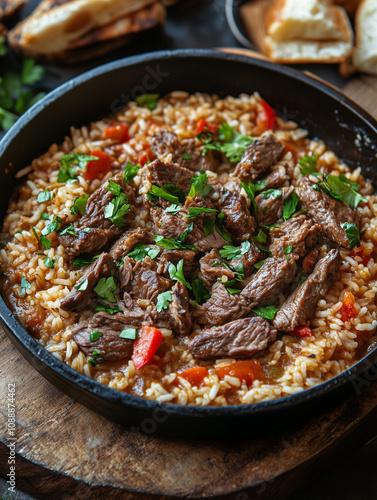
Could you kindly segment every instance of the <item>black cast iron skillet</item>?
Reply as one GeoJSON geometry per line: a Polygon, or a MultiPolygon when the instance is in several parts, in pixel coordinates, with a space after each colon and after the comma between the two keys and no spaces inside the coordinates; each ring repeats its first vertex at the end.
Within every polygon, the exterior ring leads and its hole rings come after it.
{"type": "MultiPolygon", "coordinates": [[[[300,72],[264,61],[207,50],[180,50],[152,53],[116,61],[79,76],[49,94],[21,117],[0,143],[0,216],[4,217],[10,195],[16,184],[15,173],[45,151],[53,142],[62,142],[71,125],[80,126],[120,110],[130,99],[147,92],[165,94],[174,90],[198,91],[218,94],[222,96],[258,91],[284,118],[294,120],[309,130],[311,137],[324,139],[330,149],[353,168],[361,166],[364,174],[373,181],[377,180],[376,158],[377,124],[370,116],[334,89],[300,72]]],[[[19,323],[2,298],[0,298],[0,319],[10,339],[29,362],[48,380],[71,397],[95,411],[123,424],[135,426],[144,432],[186,437],[227,437],[267,431],[294,422],[339,397],[345,389],[358,390],[362,384],[360,376],[377,361],[377,348],[350,369],[324,383],[298,394],[277,400],[248,405],[215,408],[207,407],[189,407],[155,402],[125,394],[97,383],[76,372],[55,358],[33,339],[19,323]]]]}

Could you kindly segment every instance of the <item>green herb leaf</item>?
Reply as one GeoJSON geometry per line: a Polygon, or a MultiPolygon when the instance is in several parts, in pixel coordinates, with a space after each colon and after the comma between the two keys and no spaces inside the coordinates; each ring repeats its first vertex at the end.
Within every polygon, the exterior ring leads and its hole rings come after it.
{"type": "Polygon", "coordinates": [[[187,152],[183,152],[182,155],[182,159],[185,160],[192,160],[192,156],[190,156],[187,152]]]}
{"type": "Polygon", "coordinates": [[[40,191],[37,196],[37,201],[38,203],[42,203],[47,202],[51,200],[51,193],[49,189],[46,189],[46,191],[40,191]]]}
{"type": "MultiPolygon", "coordinates": [[[[232,162],[239,162],[241,159],[243,154],[247,148],[253,141],[253,137],[241,135],[232,127],[228,123],[224,123],[218,128],[217,141],[214,143],[215,135],[209,136],[209,132],[205,132],[206,141],[204,141],[206,144],[203,154],[206,154],[211,149],[221,151],[232,162]]],[[[198,137],[200,141],[202,139],[198,137]]]]}
{"type": "Polygon", "coordinates": [[[21,80],[23,84],[28,85],[32,85],[36,83],[41,80],[45,71],[43,67],[36,64],[35,60],[30,58],[26,58],[28,59],[24,59],[23,64],[21,75],[21,80]]]}
{"type": "Polygon", "coordinates": [[[193,198],[197,195],[204,197],[208,195],[211,191],[212,190],[212,186],[208,184],[208,177],[206,173],[202,173],[199,175],[194,175],[191,179],[191,181],[190,181],[192,185],[189,192],[188,196],[192,197],[193,198]]]}
{"type": "Polygon", "coordinates": [[[88,279],[85,279],[77,285],[74,287],[79,291],[85,291],[87,289],[88,285],[88,279]]]}
{"type": "Polygon", "coordinates": [[[106,189],[116,196],[118,196],[121,194],[122,190],[121,186],[110,178],[108,187],[106,189]]]}
{"type": "Polygon", "coordinates": [[[191,290],[192,288],[191,286],[186,280],[183,273],[183,268],[184,260],[182,259],[178,262],[177,267],[172,263],[170,261],[168,267],[169,271],[170,279],[178,281],[183,284],[189,289],[191,290]]]}
{"type": "Polygon", "coordinates": [[[261,230],[260,229],[258,234],[254,239],[263,244],[267,242],[267,235],[261,230]]]}
{"type": "Polygon", "coordinates": [[[91,358],[90,357],[87,361],[89,365],[92,365],[90,366],[95,367],[96,365],[96,363],[94,359],[91,358]]]}
{"type": "Polygon", "coordinates": [[[348,238],[350,242],[350,249],[360,246],[360,234],[358,229],[356,225],[352,223],[345,222],[340,224],[341,226],[345,231],[346,235],[348,238]]]}
{"type": "Polygon", "coordinates": [[[295,191],[293,191],[287,198],[284,202],[283,209],[283,216],[284,220],[288,220],[295,212],[298,204],[299,203],[299,199],[295,191]]]}
{"type": "Polygon", "coordinates": [[[219,211],[215,209],[210,209],[202,207],[190,207],[187,214],[187,218],[195,218],[199,217],[201,213],[215,213],[219,211]]]}
{"type": "Polygon", "coordinates": [[[170,194],[176,196],[181,204],[185,203],[186,198],[186,194],[177,186],[173,183],[166,183],[168,184],[163,184],[163,186],[164,190],[168,192],[170,194]]]}
{"type": "Polygon", "coordinates": [[[316,171],[317,165],[318,155],[311,152],[302,157],[299,161],[300,167],[301,165],[300,171],[302,175],[314,175],[318,176],[322,175],[322,174],[316,171]]]}
{"type": "Polygon", "coordinates": [[[137,244],[132,251],[128,253],[128,257],[132,257],[135,262],[143,260],[147,255],[152,259],[156,258],[160,251],[160,250],[152,247],[148,247],[142,244],[137,244]]]}
{"type": "Polygon", "coordinates": [[[204,216],[203,219],[203,228],[204,236],[206,237],[213,233],[214,228],[215,224],[215,219],[209,216],[204,216]]]}
{"type": "Polygon", "coordinates": [[[96,341],[101,337],[103,336],[103,333],[99,331],[92,331],[89,335],[89,339],[91,342],[95,342],[96,341]]]}
{"type": "Polygon", "coordinates": [[[159,96],[160,98],[159,94],[144,94],[139,96],[135,99],[138,106],[145,107],[146,107],[150,110],[154,110],[156,107],[158,102],[159,96]]]}
{"type": "Polygon", "coordinates": [[[218,214],[216,219],[215,226],[217,231],[224,240],[229,242],[230,243],[231,243],[231,239],[229,235],[223,230],[223,225],[225,217],[225,213],[223,212],[222,212],[218,214]]]}
{"type": "Polygon", "coordinates": [[[122,331],[119,336],[121,338],[133,340],[136,340],[139,336],[136,329],[134,328],[127,328],[122,331]]]}
{"type": "Polygon", "coordinates": [[[301,285],[307,278],[308,276],[304,273],[303,272],[300,276],[299,281],[298,279],[297,287],[301,285]]]}
{"type": "Polygon", "coordinates": [[[222,250],[221,248],[219,251],[221,257],[229,260],[241,258],[243,254],[244,255],[250,250],[251,246],[250,242],[246,241],[242,243],[240,247],[235,247],[231,245],[225,245],[222,250]]]}
{"type": "Polygon", "coordinates": [[[55,231],[59,231],[60,227],[57,221],[55,220],[52,222],[51,222],[45,226],[41,232],[42,233],[40,234],[45,236],[55,231]]]}
{"type": "Polygon", "coordinates": [[[59,160],[61,166],[59,170],[57,179],[58,183],[75,182],[77,179],[78,174],[77,169],[85,169],[88,162],[97,160],[100,158],[93,156],[89,156],[84,154],[78,153],[71,154],[65,155],[59,160]]]}
{"type": "Polygon", "coordinates": [[[69,226],[63,229],[60,233],[61,235],[68,234],[74,237],[78,238],[78,234],[76,234],[75,229],[76,228],[72,225],[69,226]]]}
{"type": "Polygon", "coordinates": [[[291,245],[287,246],[282,252],[284,255],[288,255],[292,252],[293,248],[293,246],[291,245]]]}
{"type": "Polygon", "coordinates": [[[5,37],[1,36],[0,37],[0,56],[5,56],[7,54],[7,50],[5,42],[5,37]]]}
{"type": "Polygon", "coordinates": [[[109,278],[101,278],[94,289],[95,292],[101,297],[111,303],[116,303],[116,299],[115,295],[117,294],[117,288],[114,281],[114,279],[111,275],[109,278]]]}
{"type": "Polygon", "coordinates": [[[340,176],[328,175],[325,180],[327,184],[330,189],[330,193],[332,197],[345,201],[352,209],[356,209],[358,205],[361,201],[366,202],[366,198],[365,198],[352,188],[347,178],[347,182],[344,182],[340,176]]]}
{"type": "Polygon", "coordinates": [[[153,184],[151,189],[147,194],[149,199],[154,202],[154,197],[158,197],[170,202],[174,204],[178,204],[179,202],[179,198],[169,193],[164,189],[153,184]]]}
{"type": "Polygon", "coordinates": [[[162,247],[166,249],[186,249],[197,250],[195,246],[185,244],[180,241],[165,238],[159,235],[155,235],[153,236],[157,245],[162,247]]]}
{"type": "Polygon", "coordinates": [[[160,293],[157,298],[157,303],[156,308],[159,313],[163,310],[167,309],[169,304],[173,299],[172,295],[172,291],[165,291],[167,292],[160,293]]]}
{"type": "Polygon", "coordinates": [[[128,213],[130,209],[130,205],[125,203],[127,199],[127,195],[121,191],[120,194],[113,198],[105,208],[105,218],[108,218],[115,225],[119,228],[125,227],[127,221],[125,217],[128,213]]]}
{"type": "Polygon", "coordinates": [[[165,209],[165,212],[169,214],[175,215],[180,211],[182,207],[179,205],[173,204],[171,205],[165,209]]]}
{"type": "Polygon", "coordinates": [[[249,197],[254,210],[254,214],[257,221],[258,223],[258,208],[255,201],[255,195],[258,189],[256,185],[251,182],[247,184],[243,182],[241,182],[241,184],[246,193],[249,197]]]}
{"type": "Polygon", "coordinates": [[[77,196],[74,200],[73,204],[70,210],[70,211],[73,215],[77,215],[79,213],[84,216],[86,210],[86,206],[88,201],[89,195],[84,195],[81,197],[77,196]]]}
{"type": "Polygon", "coordinates": [[[50,257],[46,257],[43,262],[45,266],[53,270],[56,259],[51,259],[50,257]]]}
{"type": "Polygon", "coordinates": [[[259,269],[262,267],[265,262],[265,260],[261,260],[263,261],[260,261],[254,264],[254,268],[258,270],[259,269]]]}
{"type": "Polygon", "coordinates": [[[196,303],[201,304],[205,301],[209,299],[211,295],[205,287],[202,281],[198,278],[195,278],[191,283],[192,287],[192,291],[194,295],[196,303]]]}
{"type": "Polygon", "coordinates": [[[25,276],[22,276],[21,279],[21,287],[20,296],[24,296],[26,292],[26,289],[30,289],[31,287],[31,285],[28,281],[25,276]]]}
{"type": "Polygon", "coordinates": [[[41,234],[39,239],[40,243],[44,248],[49,249],[50,249],[51,245],[51,242],[47,237],[42,234],[41,234]]]}
{"type": "Polygon", "coordinates": [[[112,307],[102,301],[99,301],[96,306],[95,311],[104,311],[111,315],[122,312],[122,310],[120,307],[116,306],[112,307]]]}
{"type": "Polygon", "coordinates": [[[360,187],[361,186],[357,183],[349,179],[343,174],[339,174],[339,180],[347,184],[355,191],[359,191],[360,187]]]}
{"type": "Polygon", "coordinates": [[[98,255],[91,258],[86,259],[84,258],[78,258],[73,261],[73,266],[76,267],[81,267],[85,265],[91,264],[100,256],[98,255]]]}
{"type": "Polygon", "coordinates": [[[264,307],[257,309],[253,309],[252,311],[253,313],[266,319],[273,320],[278,310],[279,309],[272,305],[270,306],[264,307]]]}
{"type": "Polygon", "coordinates": [[[137,175],[140,168],[140,165],[136,165],[134,166],[129,162],[128,162],[125,168],[124,178],[124,182],[127,184],[133,180],[136,175],[137,175]]]}
{"type": "Polygon", "coordinates": [[[280,189],[268,189],[262,192],[264,199],[268,199],[271,198],[276,199],[282,196],[282,193],[280,189]]]}

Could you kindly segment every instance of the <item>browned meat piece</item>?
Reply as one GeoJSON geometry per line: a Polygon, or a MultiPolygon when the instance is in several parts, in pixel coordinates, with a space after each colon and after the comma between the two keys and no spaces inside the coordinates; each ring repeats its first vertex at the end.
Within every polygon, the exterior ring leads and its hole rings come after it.
{"type": "Polygon", "coordinates": [[[121,309],[123,313],[127,318],[127,320],[136,326],[142,323],[153,324],[150,316],[147,312],[140,308],[138,304],[132,298],[128,293],[123,293],[123,298],[121,299],[117,298],[117,306],[121,309]]]}
{"type": "Polygon", "coordinates": [[[189,334],[191,329],[192,323],[190,312],[190,302],[188,293],[186,287],[182,283],[178,282],[172,287],[172,301],[169,305],[170,321],[172,330],[180,336],[185,336],[189,334]]]}
{"type": "Polygon", "coordinates": [[[146,299],[156,303],[158,295],[169,289],[170,281],[159,275],[156,270],[158,265],[147,255],[143,260],[136,263],[133,270],[134,275],[131,287],[131,294],[134,299],[146,299]]]}
{"type": "Polygon", "coordinates": [[[222,283],[216,282],[212,288],[211,297],[203,305],[199,305],[193,310],[192,315],[193,318],[197,323],[205,325],[220,325],[225,323],[242,317],[249,313],[256,304],[251,302],[245,297],[235,294],[230,294],[222,283]]]}
{"type": "Polygon", "coordinates": [[[150,234],[143,228],[139,227],[139,228],[127,231],[112,245],[109,252],[112,257],[115,261],[119,261],[122,257],[126,255],[138,244],[150,244],[154,243],[154,241],[150,234]]]}
{"type": "Polygon", "coordinates": [[[260,317],[253,317],[236,320],[221,326],[214,327],[202,330],[191,342],[189,347],[190,351],[195,358],[205,359],[217,357],[248,358],[267,347],[268,342],[275,340],[277,331],[264,319],[260,317]]]}
{"type": "Polygon", "coordinates": [[[266,194],[263,192],[256,197],[255,199],[258,209],[258,221],[260,225],[271,225],[275,223],[282,218],[283,214],[283,206],[285,201],[288,197],[294,190],[293,186],[288,187],[279,189],[275,191],[282,193],[279,197],[274,197],[270,194],[266,194]]]}
{"type": "Polygon", "coordinates": [[[132,281],[134,273],[133,274],[133,269],[135,264],[134,260],[126,256],[123,261],[123,263],[119,268],[119,272],[118,277],[120,284],[120,288],[123,292],[126,291],[130,291],[132,281]]]}
{"type": "MultiPolygon", "coordinates": [[[[60,244],[64,246],[68,254],[72,256],[76,256],[82,253],[93,253],[101,249],[109,242],[124,232],[124,228],[119,228],[109,219],[105,217],[105,210],[107,206],[115,196],[108,190],[109,182],[106,182],[91,194],[88,200],[85,215],[74,222],[73,226],[78,236],[78,238],[66,233],[58,236],[60,244]]],[[[131,205],[135,202],[133,190],[123,182],[123,174],[113,177],[113,181],[121,186],[123,191],[128,197],[126,203],[131,205]]],[[[132,213],[128,213],[127,220],[133,220],[132,213]]]]}
{"type": "Polygon", "coordinates": [[[254,217],[250,215],[246,200],[238,191],[231,191],[224,188],[219,201],[218,202],[218,208],[220,212],[224,212],[226,216],[224,220],[224,224],[223,226],[232,238],[235,243],[239,244],[243,241],[249,240],[254,233],[256,225],[254,217]]]}
{"type": "Polygon", "coordinates": [[[268,258],[259,270],[253,276],[251,280],[245,288],[241,291],[240,298],[256,304],[260,307],[270,305],[276,302],[289,286],[295,274],[297,267],[295,260],[291,257],[287,259],[285,257],[281,259],[268,258]]]}
{"type": "Polygon", "coordinates": [[[358,225],[356,212],[351,209],[349,205],[344,202],[336,200],[332,198],[322,191],[313,190],[313,184],[306,175],[301,181],[298,191],[298,195],[301,201],[308,209],[309,214],[320,227],[323,233],[330,239],[339,245],[345,248],[349,247],[350,242],[341,224],[345,222],[352,223],[358,225]]]}
{"type": "Polygon", "coordinates": [[[283,186],[285,182],[289,181],[289,176],[285,173],[279,169],[272,172],[267,176],[266,180],[266,184],[265,188],[270,189],[275,188],[273,189],[279,188],[283,186]]]}
{"type": "Polygon", "coordinates": [[[162,253],[158,260],[158,265],[157,272],[165,277],[169,277],[169,263],[173,263],[176,267],[179,261],[183,259],[183,271],[184,275],[187,279],[191,280],[196,278],[198,273],[198,263],[195,259],[197,252],[192,250],[165,250],[161,249],[162,253]]]}
{"type": "Polygon", "coordinates": [[[202,147],[196,149],[195,139],[185,139],[180,142],[176,134],[165,129],[162,129],[152,137],[150,142],[152,150],[158,158],[167,154],[172,154],[172,159],[173,163],[177,163],[182,167],[191,171],[206,170],[215,170],[219,162],[211,150],[204,157],[202,154],[202,147]]]}
{"type": "Polygon", "coordinates": [[[14,13],[22,6],[26,4],[28,0],[0,0],[0,19],[11,16],[14,13]]]}
{"type": "Polygon", "coordinates": [[[282,158],[285,152],[285,146],[274,137],[273,133],[256,140],[247,148],[235,170],[234,175],[238,177],[244,182],[255,181],[262,173],[266,171],[279,160],[282,158]]]}
{"type": "Polygon", "coordinates": [[[91,264],[82,277],[79,283],[84,283],[86,280],[86,285],[85,290],[78,290],[75,286],[71,291],[61,302],[61,308],[65,310],[74,310],[85,305],[91,298],[93,294],[93,290],[101,278],[110,276],[115,266],[112,257],[107,253],[102,253],[95,262],[91,264]]]}
{"type": "Polygon", "coordinates": [[[263,255],[261,251],[257,247],[251,243],[250,250],[239,259],[232,259],[230,262],[231,267],[236,269],[241,264],[243,265],[244,273],[245,278],[249,277],[252,273],[254,269],[254,264],[261,260],[263,255]]]}
{"type": "Polygon", "coordinates": [[[191,180],[194,175],[192,171],[174,164],[165,164],[159,160],[155,160],[144,168],[144,175],[147,180],[153,184],[162,187],[166,184],[174,184],[185,193],[189,193],[191,186],[191,180]]]}
{"type": "Polygon", "coordinates": [[[340,254],[338,250],[333,249],[323,258],[316,264],[313,272],[296,290],[281,307],[276,315],[273,323],[276,328],[285,331],[291,331],[297,327],[306,325],[307,321],[313,318],[318,301],[325,296],[334,282],[338,278],[340,262],[340,254]]]}
{"type": "Polygon", "coordinates": [[[131,358],[133,350],[133,341],[128,339],[124,339],[119,336],[124,329],[129,328],[134,328],[139,329],[142,325],[144,319],[129,318],[123,314],[110,315],[102,311],[97,313],[87,321],[83,321],[73,328],[73,339],[84,352],[88,356],[93,356],[94,351],[98,352],[100,356],[95,356],[96,362],[118,361],[131,358]],[[90,341],[90,335],[93,331],[103,333],[96,341],[90,341]]]}
{"type": "Polygon", "coordinates": [[[269,247],[275,257],[284,257],[283,251],[289,246],[293,246],[292,252],[300,257],[307,255],[307,249],[315,245],[316,243],[320,228],[312,220],[308,220],[305,215],[299,215],[301,216],[294,217],[284,222],[277,228],[271,230],[270,234],[272,241],[271,245],[269,247]]]}
{"type": "Polygon", "coordinates": [[[174,239],[178,236],[183,234],[188,228],[190,222],[186,215],[182,217],[178,215],[171,215],[166,213],[165,210],[158,207],[151,207],[150,212],[153,221],[156,227],[156,232],[166,238],[170,239],[174,239]]]}
{"type": "Polygon", "coordinates": [[[213,249],[213,250],[200,259],[200,269],[202,277],[202,280],[206,286],[210,288],[216,281],[224,276],[230,280],[234,279],[235,275],[233,271],[226,266],[224,264],[217,249],[213,249]]]}

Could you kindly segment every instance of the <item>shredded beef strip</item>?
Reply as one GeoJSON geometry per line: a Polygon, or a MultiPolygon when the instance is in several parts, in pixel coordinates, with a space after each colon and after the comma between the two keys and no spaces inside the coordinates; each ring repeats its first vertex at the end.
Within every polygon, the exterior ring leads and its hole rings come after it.
{"type": "Polygon", "coordinates": [[[279,167],[278,169],[272,172],[267,176],[265,189],[279,188],[283,186],[290,179],[288,175],[284,172],[284,167],[279,167]]]}
{"type": "Polygon", "coordinates": [[[97,362],[119,361],[125,359],[130,359],[133,351],[133,340],[125,339],[118,337],[125,328],[134,328],[138,329],[142,326],[143,318],[127,317],[127,315],[120,313],[113,315],[100,311],[87,321],[83,321],[73,328],[73,339],[84,352],[88,356],[93,356],[93,351],[98,351],[101,356],[95,358],[97,362]],[[102,332],[102,336],[97,341],[90,341],[90,333],[94,331],[102,332]]]}
{"type": "Polygon", "coordinates": [[[190,301],[186,286],[179,282],[177,282],[172,289],[172,301],[169,305],[170,320],[171,330],[180,336],[187,336],[190,332],[192,325],[190,310],[190,301]]]}
{"type": "Polygon", "coordinates": [[[110,276],[115,266],[112,258],[108,253],[104,253],[99,256],[97,260],[90,265],[80,280],[79,284],[87,280],[87,285],[85,290],[78,290],[75,286],[71,291],[61,302],[61,308],[67,311],[82,308],[90,301],[93,296],[93,290],[101,278],[110,276]]]}
{"type": "Polygon", "coordinates": [[[219,253],[217,249],[214,249],[210,252],[205,254],[200,260],[200,270],[202,278],[203,283],[209,288],[216,282],[224,276],[230,280],[234,279],[235,275],[233,271],[223,264],[226,262],[222,260],[219,253]]]}
{"type": "Polygon", "coordinates": [[[150,234],[143,228],[139,227],[139,228],[126,231],[112,246],[109,251],[109,253],[115,261],[120,261],[121,258],[129,253],[136,245],[141,244],[150,244],[154,243],[154,241],[150,234]]]}
{"type": "MultiPolygon", "coordinates": [[[[124,232],[124,228],[120,228],[107,218],[105,218],[105,210],[107,206],[115,196],[108,190],[109,182],[107,181],[91,194],[86,205],[86,212],[84,216],[76,220],[73,224],[77,237],[68,234],[58,235],[59,243],[64,246],[67,253],[72,256],[76,256],[83,253],[92,254],[97,251],[102,250],[107,244],[115,238],[120,236],[124,232]]],[[[130,212],[126,215],[127,221],[135,219],[132,212],[132,206],[135,202],[134,191],[128,186],[124,184],[123,175],[117,175],[111,179],[121,186],[123,191],[128,197],[126,203],[131,205],[130,212]]]]}
{"type": "Polygon", "coordinates": [[[133,269],[133,276],[130,293],[134,299],[146,299],[156,303],[158,295],[168,290],[170,286],[170,281],[157,273],[157,264],[147,255],[143,260],[136,263],[133,269]]]}
{"type": "Polygon", "coordinates": [[[302,283],[280,308],[275,317],[273,324],[278,330],[287,331],[292,331],[297,327],[305,325],[307,321],[313,318],[318,301],[326,295],[332,285],[337,279],[339,274],[340,258],[340,254],[338,250],[333,249],[323,258],[317,263],[312,274],[302,283]]]}
{"type": "Polygon", "coordinates": [[[285,147],[281,142],[277,140],[273,134],[268,135],[256,140],[249,146],[247,148],[240,161],[237,165],[235,170],[234,175],[240,178],[241,181],[246,182],[250,181],[255,182],[260,175],[266,171],[278,161],[282,158],[285,152],[285,147]]]}
{"type": "Polygon", "coordinates": [[[306,215],[303,214],[287,220],[278,227],[270,230],[271,242],[269,249],[275,257],[283,258],[284,256],[283,251],[291,246],[293,247],[292,252],[298,256],[303,257],[308,253],[307,250],[316,244],[318,236],[321,228],[311,220],[307,219],[306,215]]]}
{"type": "Polygon", "coordinates": [[[202,330],[191,342],[189,347],[190,351],[195,358],[206,359],[218,357],[248,358],[267,347],[268,342],[275,340],[277,332],[266,320],[261,317],[250,317],[242,319],[236,320],[221,326],[214,327],[202,330]]]}
{"type": "Polygon", "coordinates": [[[276,198],[270,195],[265,195],[263,192],[257,196],[256,196],[255,200],[258,210],[258,221],[260,225],[272,225],[278,221],[283,218],[283,209],[284,203],[290,194],[294,191],[294,186],[286,187],[277,190],[282,194],[276,198]]]}
{"type": "Polygon", "coordinates": [[[301,181],[299,188],[297,191],[301,202],[307,207],[309,214],[320,227],[322,231],[328,238],[342,247],[349,248],[350,242],[341,224],[346,222],[358,225],[358,223],[356,211],[353,211],[350,206],[343,201],[335,200],[322,191],[318,191],[312,188],[316,184],[310,181],[307,175],[301,181]]]}
{"type": "Polygon", "coordinates": [[[118,279],[120,284],[120,288],[124,293],[124,291],[129,292],[131,289],[131,285],[134,274],[133,269],[135,265],[135,261],[129,257],[125,256],[123,262],[118,271],[118,279]]]}
{"type": "Polygon", "coordinates": [[[243,241],[249,240],[254,233],[256,227],[256,223],[254,218],[249,211],[246,200],[239,192],[229,190],[225,188],[221,191],[221,196],[217,205],[219,211],[225,213],[224,228],[231,237],[233,242],[234,242],[238,245],[243,241]]]}

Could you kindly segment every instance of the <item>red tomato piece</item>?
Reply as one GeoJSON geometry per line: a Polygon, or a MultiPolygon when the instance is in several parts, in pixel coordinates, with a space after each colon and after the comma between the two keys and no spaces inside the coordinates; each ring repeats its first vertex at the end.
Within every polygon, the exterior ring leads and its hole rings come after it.
{"type": "Polygon", "coordinates": [[[350,291],[345,291],[343,300],[343,304],[340,310],[341,318],[343,322],[349,321],[351,319],[356,317],[357,316],[357,312],[354,305],[355,301],[355,299],[353,295],[350,291]]]}
{"type": "Polygon", "coordinates": [[[303,326],[302,327],[298,327],[296,328],[291,332],[290,333],[295,336],[302,338],[304,338],[312,336],[312,331],[309,327],[303,326]]]}
{"type": "Polygon", "coordinates": [[[199,387],[203,384],[204,378],[208,376],[208,372],[207,368],[199,366],[191,368],[179,373],[178,374],[179,377],[182,377],[188,381],[193,386],[199,387]]]}
{"type": "Polygon", "coordinates": [[[142,328],[139,338],[134,341],[132,359],[135,365],[136,369],[139,369],[147,363],[153,357],[161,343],[163,338],[161,331],[154,327],[146,325],[145,324],[142,328]]]}
{"type": "Polygon", "coordinates": [[[118,122],[113,125],[106,128],[104,132],[104,138],[106,139],[110,139],[117,142],[122,143],[127,142],[130,138],[128,124],[118,122]]]}
{"type": "Polygon", "coordinates": [[[228,375],[245,381],[247,385],[251,385],[253,381],[257,379],[261,379],[263,375],[262,367],[259,361],[255,359],[246,360],[238,361],[229,365],[217,367],[215,368],[217,376],[221,379],[228,375]]]}
{"type": "Polygon", "coordinates": [[[155,155],[154,154],[151,150],[149,146],[147,148],[138,155],[138,163],[140,166],[144,166],[147,162],[151,162],[156,159],[155,155]]]}
{"type": "Polygon", "coordinates": [[[196,131],[196,135],[200,134],[202,132],[209,132],[215,135],[217,135],[218,129],[218,124],[208,123],[205,119],[201,119],[198,123],[196,131]]]}
{"type": "Polygon", "coordinates": [[[100,150],[95,150],[91,152],[91,156],[98,157],[98,160],[89,161],[86,166],[83,176],[86,180],[91,181],[95,179],[102,179],[110,172],[113,159],[110,155],[100,150]]]}
{"type": "Polygon", "coordinates": [[[257,115],[256,123],[259,134],[260,134],[267,130],[273,130],[277,128],[277,116],[275,112],[271,106],[267,102],[262,99],[258,104],[257,107],[258,114],[257,115]]]}

